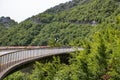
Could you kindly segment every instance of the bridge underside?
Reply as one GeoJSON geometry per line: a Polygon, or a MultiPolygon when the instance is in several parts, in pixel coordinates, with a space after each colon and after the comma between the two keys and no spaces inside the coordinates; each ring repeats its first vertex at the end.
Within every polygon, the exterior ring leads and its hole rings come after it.
{"type": "Polygon", "coordinates": [[[60,55],[49,56],[36,59],[32,60],[28,62],[26,62],[14,68],[14,70],[10,71],[10,73],[6,75],[9,75],[15,72],[20,70],[21,71],[27,73],[25,72],[30,73],[31,73],[31,72],[34,68],[34,66],[35,62],[39,62],[44,64],[45,63],[52,62],[54,60],[53,57],[57,57],[55,58],[59,57],[60,58],[60,62],[65,64],[69,64],[69,62],[70,54],[58,54],[60,55]]]}

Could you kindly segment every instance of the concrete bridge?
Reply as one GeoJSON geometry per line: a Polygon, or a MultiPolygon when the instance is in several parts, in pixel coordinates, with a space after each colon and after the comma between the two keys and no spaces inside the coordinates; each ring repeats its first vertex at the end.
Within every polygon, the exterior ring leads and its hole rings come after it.
{"type": "MultiPolygon", "coordinates": [[[[7,75],[12,71],[21,65],[28,63],[26,62],[34,61],[41,58],[54,55],[69,53],[77,51],[75,49],[75,48],[68,47],[56,48],[42,47],[43,48],[39,47],[23,47],[25,48],[21,47],[16,47],[18,48],[14,47],[5,48],[7,47],[5,47],[3,48],[4,47],[0,48],[0,80],[4,79],[6,76],[7,75]]],[[[82,48],[78,48],[78,50],[83,50],[82,48]]]]}

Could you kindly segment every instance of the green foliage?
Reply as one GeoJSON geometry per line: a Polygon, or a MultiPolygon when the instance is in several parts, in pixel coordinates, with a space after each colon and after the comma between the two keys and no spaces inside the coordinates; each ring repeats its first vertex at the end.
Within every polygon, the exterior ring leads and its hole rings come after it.
{"type": "Polygon", "coordinates": [[[8,77],[7,77],[3,80],[30,80],[27,74],[21,73],[23,72],[17,71],[19,72],[14,73],[8,77]]]}
{"type": "Polygon", "coordinates": [[[97,25],[98,25],[102,23],[108,24],[109,23],[118,23],[119,25],[119,13],[120,9],[119,2],[115,0],[105,0],[107,1],[101,0],[74,0],[63,4],[61,4],[46,11],[42,13],[27,19],[24,21],[13,27],[12,27],[4,32],[4,30],[0,31],[2,35],[0,38],[0,45],[3,46],[15,46],[20,45],[18,46],[31,45],[49,45],[49,43],[51,39],[52,35],[55,39],[57,35],[57,39],[58,38],[57,42],[55,42],[56,45],[54,46],[71,46],[69,45],[80,44],[76,46],[79,46],[83,44],[81,43],[85,38],[89,37],[90,33],[93,32],[92,29],[93,28],[97,25]]]}
{"type": "MultiPolygon", "coordinates": [[[[17,22],[16,22],[8,17],[0,17],[0,38],[3,37],[4,34],[6,34],[7,30],[16,25],[17,25],[17,22]]],[[[0,41],[0,45],[2,42],[3,41],[0,41]]]]}
{"type": "MultiPolygon", "coordinates": [[[[119,80],[120,78],[120,21],[119,17],[120,7],[118,0],[80,0],[82,2],[80,3],[79,4],[79,0],[73,0],[78,2],[74,5],[76,6],[71,6],[68,9],[65,5],[61,4],[60,7],[58,6],[49,10],[44,13],[34,16],[31,18],[6,31],[5,35],[0,38],[0,45],[49,45],[53,47],[56,46],[70,46],[68,45],[75,46],[81,46],[85,49],[84,50],[79,52],[71,53],[71,58],[69,58],[69,64],[66,64],[60,63],[60,58],[54,58],[53,62],[40,63],[36,62],[35,67],[31,74],[27,74],[19,72],[15,73],[7,77],[5,80],[9,79],[10,80],[14,80],[13,76],[12,75],[16,75],[18,73],[20,74],[16,76],[15,80],[19,80],[19,78],[23,80],[76,80],[119,80]],[[61,9],[61,5],[62,7],[63,5],[65,10],[61,9]],[[25,75],[29,75],[27,77],[23,76],[25,75]],[[58,11],[54,10],[58,9],[58,11]]],[[[73,5],[74,4],[70,2],[71,5],[73,5]]]]}
{"type": "MultiPolygon", "coordinates": [[[[27,75],[29,76],[25,77],[24,78],[24,73],[17,75],[16,80],[20,80],[18,78],[27,80],[25,79],[34,80],[102,80],[119,80],[120,78],[120,67],[119,69],[120,63],[120,59],[119,61],[120,55],[120,35],[119,37],[120,31],[112,27],[113,25],[106,26],[106,28],[101,28],[102,24],[101,26],[96,27],[98,28],[99,27],[102,29],[96,29],[96,33],[93,34],[90,38],[90,40],[87,40],[83,42],[83,44],[84,50],[79,52],[73,53],[71,54],[71,58],[69,58],[69,64],[65,64],[61,63],[60,58],[57,57],[56,59],[54,56],[54,60],[51,62],[46,62],[45,64],[36,62],[35,67],[32,73],[33,74],[25,74],[27,75]]],[[[12,75],[11,76],[9,76],[4,80],[8,79],[12,80],[12,75]]],[[[14,73],[16,74],[12,74],[14,75],[18,74],[16,73],[14,73]]]]}

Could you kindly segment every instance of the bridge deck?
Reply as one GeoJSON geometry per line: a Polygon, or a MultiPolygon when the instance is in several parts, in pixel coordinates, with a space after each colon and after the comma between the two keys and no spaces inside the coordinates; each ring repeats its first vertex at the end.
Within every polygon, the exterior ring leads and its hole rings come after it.
{"type": "MultiPolygon", "coordinates": [[[[54,55],[73,52],[76,50],[72,48],[52,48],[54,49],[50,48],[46,48],[40,49],[42,48],[35,48],[37,49],[32,49],[22,50],[24,49],[20,50],[5,50],[0,52],[1,53],[2,53],[0,56],[0,80],[4,77],[6,73],[7,73],[15,67],[18,66],[23,63],[28,61],[43,57],[54,55]]],[[[77,49],[80,50],[82,50],[82,48],[77,49]]]]}

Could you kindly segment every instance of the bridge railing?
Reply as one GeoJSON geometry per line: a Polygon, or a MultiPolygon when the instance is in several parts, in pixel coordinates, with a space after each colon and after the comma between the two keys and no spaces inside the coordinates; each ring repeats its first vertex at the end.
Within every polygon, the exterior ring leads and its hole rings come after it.
{"type": "Polygon", "coordinates": [[[27,50],[29,49],[25,50],[17,51],[5,54],[0,56],[0,72],[4,71],[4,70],[13,65],[20,62],[21,61],[28,59],[34,58],[40,56],[46,56],[53,55],[57,53],[57,54],[62,53],[72,52],[75,51],[73,48],[52,48],[54,49],[50,48],[46,48],[48,49],[35,49],[31,50],[33,49],[27,50]]]}

